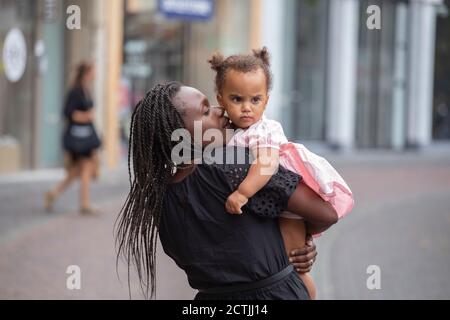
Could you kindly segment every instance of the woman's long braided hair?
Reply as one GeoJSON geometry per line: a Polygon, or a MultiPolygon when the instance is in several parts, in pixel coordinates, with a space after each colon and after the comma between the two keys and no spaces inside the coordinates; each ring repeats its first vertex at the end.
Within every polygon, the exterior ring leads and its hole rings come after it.
{"type": "Polygon", "coordinates": [[[130,184],[130,191],[116,221],[116,229],[117,265],[120,255],[126,259],[128,266],[128,285],[131,298],[130,279],[130,265],[134,263],[139,278],[141,289],[147,299],[149,296],[149,286],[151,290],[150,298],[155,297],[156,248],[158,231],[161,215],[164,195],[175,165],[171,159],[171,150],[176,143],[171,140],[172,131],[185,127],[180,114],[173,105],[172,100],[181,88],[181,83],[172,82],[164,84],[159,84],[152,88],[136,106],[132,114],[129,143],[128,165],[130,184]]]}

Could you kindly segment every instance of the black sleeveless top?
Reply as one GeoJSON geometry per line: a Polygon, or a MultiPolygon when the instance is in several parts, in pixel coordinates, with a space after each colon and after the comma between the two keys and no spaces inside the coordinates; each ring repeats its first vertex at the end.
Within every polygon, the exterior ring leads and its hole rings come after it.
{"type": "MultiPolygon", "coordinates": [[[[164,208],[160,222],[159,235],[164,250],[186,274],[191,287],[197,289],[225,286],[252,282],[266,278],[280,271],[289,264],[277,219],[281,212],[285,210],[289,198],[302,177],[281,167],[265,187],[255,194],[243,208],[243,215],[233,215],[228,213],[225,208],[226,199],[237,187],[246,176],[250,166],[246,164],[241,165],[217,164],[199,164],[190,175],[180,182],[169,186],[164,199],[164,208]]],[[[294,273],[282,283],[271,288],[247,293],[243,296],[233,296],[209,297],[216,299],[308,299],[307,292],[299,277],[294,273]]]]}

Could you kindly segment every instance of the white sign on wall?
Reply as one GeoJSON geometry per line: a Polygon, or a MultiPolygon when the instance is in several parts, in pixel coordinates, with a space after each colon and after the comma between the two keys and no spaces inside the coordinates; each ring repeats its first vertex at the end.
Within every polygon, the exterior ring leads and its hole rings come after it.
{"type": "Polygon", "coordinates": [[[25,71],[27,60],[27,52],[26,41],[24,35],[20,29],[14,28],[7,33],[4,43],[3,52],[3,61],[5,73],[6,78],[11,82],[18,82],[22,77],[25,71]]]}

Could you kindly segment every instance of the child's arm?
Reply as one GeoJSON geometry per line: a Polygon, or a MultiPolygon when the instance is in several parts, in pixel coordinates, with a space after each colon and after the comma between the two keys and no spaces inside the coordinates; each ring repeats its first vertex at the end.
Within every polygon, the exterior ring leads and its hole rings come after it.
{"type": "Polygon", "coordinates": [[[226,207],[227,211],[233,214],[241,214],[242,212],[241,207],[247,203],[249,198],[250,198],[265,186],[278,169],[279,161],[279,150],[274,148],[259,148],[254,151],[255,160],[250,167],[246,177],[241,183],[236,191],[229,196],[226,203],[226,207]]]}

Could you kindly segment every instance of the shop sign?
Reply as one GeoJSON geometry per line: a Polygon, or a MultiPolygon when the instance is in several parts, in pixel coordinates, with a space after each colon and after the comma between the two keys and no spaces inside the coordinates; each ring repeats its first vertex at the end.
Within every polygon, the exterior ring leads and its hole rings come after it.
{"type": "Polygon", "coordinates": [[[6,77],[9,81],[14,83],[19,81],[22,77],[25,71],[27,60],[27,49],[25,37],[20,29],[14,28],[7,33],[4,43],[3,50],[3,62],[5,74],[6,77]]]}
{"type": "Polygon", "coordinates": [[[158,0],[158,8],[161,13],[167,17],[173,19],[185,20],[190,21],[195,20],[209,20],[213,16],[214,10],[214,0],[158,0]]]}

